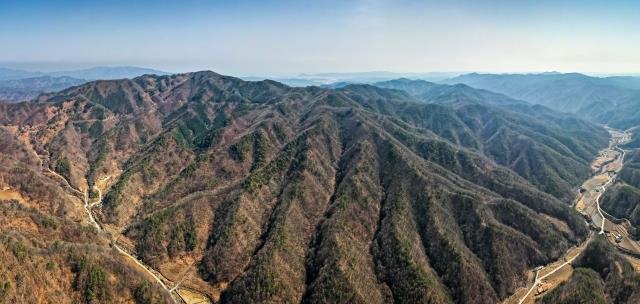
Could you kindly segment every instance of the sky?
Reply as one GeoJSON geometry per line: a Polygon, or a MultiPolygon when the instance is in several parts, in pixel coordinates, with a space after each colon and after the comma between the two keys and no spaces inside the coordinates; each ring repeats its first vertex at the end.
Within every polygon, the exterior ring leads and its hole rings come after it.
{"type": "Polygon", "coordinates": [[[283,76],[304,73],[381,71],[406,72],[534,72],[551,71],[614,74],[640,73],[640,1],[595,1],[457,0],[443,1],[391,0],[285,0],[281,1],[257,0],[212,1],[196,0],[126,0],[84,1],[76,0],[0,0],[0,66],[42,71],[79,68],[101,65],[135,65],[175,72],[210,70],[237,76],[283,76]]]}

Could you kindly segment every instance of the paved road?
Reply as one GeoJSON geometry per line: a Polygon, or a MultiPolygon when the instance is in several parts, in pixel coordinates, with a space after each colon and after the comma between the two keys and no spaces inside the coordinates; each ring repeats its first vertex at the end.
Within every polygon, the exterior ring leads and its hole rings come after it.
{"type": "MultiPolygon", "coordinates": [[[[595,200],[596,206],[597,206],[597,210],[602,219],[601,225],[600,226],[600,230],[599,234],[604,234],[605,218],[605,217],[600,206],[600,200],[606,189],[612,182],[615,179],[616,175],[613,175],[609,177],[608,181],[599,188],[599,192],[595,200]]],[[[624,155],[620,156],[623,157],[624,155]]]]}
{"type": "Polygon", "coordinates": [[[546,278],[553,274],[564,267],[572,263],[580,254],[592,239],[591,234],[584,243],[580,246],[581,250],[571,258],[566,261],[548,273],[538,278],[538,271],[536,271],[536,275],[533,283],[531,287],[528,291],[520,300],[517,304],[522,304],[527,298],[537,285],[543,281],[546,278]]]}
{"type": "MultiPolygon", "coordinates": [[[[623,143],[630,138],[628,131],[620,132],[623,136],[614,136],[617,131],[609,128],[608,129],[612,136],[608,149],[612,151],[617,149],[621,152],[617,159],[616,159],[611,163],[618,161],[621,163],[621,167],[615,173],[608,176],[608,180],[602,185],[598,187],[598,193],[595,199],[595,204],[599,215],[602,220],[599,226],[600,229],[599,234],[604,234],[604,227],[606,219],[600,207],[600,200],[607,188],[614,180],[624,164],[625,151],[618,148],[619,144],[623,143]]],[[[580,253],[574,255],[574,256],[543,276],[538,277],[538,272],[536,272],[536,276],[532,285],[524,296],[520,299],[518,303],[521,304],[526,300],[538,284],[543,280],[556,272],[574,261],[580,254],[580,253]]],[[[588,239],[581,245],[580,245],[582,249],[586,248],[586,245],[591,241],[592,237],[591,234],[588,239]]],[[[599,172],[604,171],[604,167],[597,171],[599,172]]],[[[599,224],[593,223],[597,226],[599,224]]],[[[587,191],[591,191],[588,188],[587,191]]]]}

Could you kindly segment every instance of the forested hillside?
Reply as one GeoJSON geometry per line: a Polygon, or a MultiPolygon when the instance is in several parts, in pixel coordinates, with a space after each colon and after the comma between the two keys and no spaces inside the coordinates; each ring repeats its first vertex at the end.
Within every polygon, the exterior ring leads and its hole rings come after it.
{"type": "MultiPolygon", "coordinates": [[[[0,121],[27,152],[42,156],[45,166],[61,175],[75,188],[89,192],[94,201],[100,197],[95,188],[102,189],[103,201],[92,210],[105,229],[122,233],[118,241],[128,245],[143,261],[175,282],[185,278],[183,285],[225,303],[267,302],[416,303],[496,303],[524,285],[527,269],[559,258],[567,248],[584,240],[588,231],[582,218],[568,206],[577,186],[589,173],[589,163],[599,149],[607,145],[607,134],[602,128],[571,116],[508,99],[502,95],[456,86],[438,94],[437,102],[402,91],[357,84],[339,89],[293,88],[271,81],[249,82],[207,71],[169,76],[144,76],[129,80],[98,81],[40,97],[38,102],[0,105],[0,121]],[[447,95],[464,96],[464,100],[444,102],[447,95]]],[[[102,292],[120,300],[138,293],[119,289],[102,292]]],[[[61,189],[59,203],[81,209],[81,202],[62,198],[69,189],[61,189]]],[[[80,223],[59,224],[86,230],[89,220],[77,218],[80,223]]],[[[54,184],[55,177],[33,169],[35,176],[54,184]]],[[[9,173],[3,173],[0,181],[15,190],[17,186],[8,182],[9,173]]],[[[37,167],[37,160],[16,160],[37,167]]],[[[12,292],[9,299],[21,296],[12,292]]]]}

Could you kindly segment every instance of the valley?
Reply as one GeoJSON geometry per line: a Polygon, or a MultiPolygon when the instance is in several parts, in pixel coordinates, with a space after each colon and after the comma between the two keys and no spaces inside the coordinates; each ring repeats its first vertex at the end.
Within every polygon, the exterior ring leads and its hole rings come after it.
{"type": "MultiPolygon", "coordinates": [[[[615,143],[602,152],[614,132],[578,118],[487,91],[459,85],[450,86],[400,80],[377,85],[348,85],[340,89],[292,88],[272,81],[250,82],[208,71],[167,76],[145,76],[132,79],[93,82],[39,98],[38,102],[4,105],[0,114],[6,145],[1,151],[9,164],[0,176],[0,182],[20,191],[39,209],[56,202],[71,211],[61,212],[62,207],[42,209],[60,221],[70,218],[76,223],[64,225],[89,231],[106,250],[95,247],[118,263],[132,268],[149,282],[136,281],[133,291],[115,286],[108,292],[143,303],[148,293],[172,303],[304,302],[399,303],[430,301],[437,303],[497,303],[514,294],[532,296],[534,283],[566,280],[568,266],[593,241],[582,217],[572,209],[574,189],[592,176],[591,166],[614,168],[622,158],[615,143]],[[13,166],[29,167],[35,180],[55,186],[66,199],[51,199],[30,188],[29,178],[11,176],[13,166]],[[529,268],[548,264],[535,275],[529,268]]],[[[17,230],[15,238],[31,237],[34,247],[47,241],[17,230]]],[[[83,297],[88,286],[72,285],[70,296],[83,297]]],[[[74,256],[65,268],[83,277],[74,256]]],[[[583,199],[585,207],[598,197],[595,193],[583,199]]]]}
{"type": "MultiPolygon", "coordinates": [[[[179,282],[173,282],[165,277],[163,274],[146,264],[133,254],[131,250],[125,245],[121,244],[119,240],[122,236],[120,231],[115,230],[111,227],[106,226],[102,223],[94,215],[93,208],[100,208],[103,200],[102,189],[108,189],[110,176],[103,176],[99,178],[93,186],[96,196],[95,201],[91,202],[90,194],[87,189],[78,189],[71,184],[68,179],[50,168],[48,155],[38,155],[34,149],[30,141],[21,142],[29,152],[34,155],[42,172],[47,174],[52,178],[61,182],[64,186],[70,196],[79,198],[83,203],[82,207],[85,211],[85,221],[95,228],[98,236],[102,238],[113,247],[120,257],[130,264],[146,273],[152,280],[158,283],[170,297],[173,303],[197,304],[212,303],[208,296],[191,288],[179,286],[192,273],[185,273],[179,282]]],[[[14,200],[24,204],[28,203],[21,193],[8,187],[0,189],[0,201],[9,201],[14,200]]],[[[21,132],[14,128],[9,128],[16,134],[18,139],[28,139],[32,137],[31,130],[26,129],[21,132]]],[[[4,126],[1,128],[8,128],[4,126]]]]}
{"type": "Polygon", "coordinates": [[[624,165],[625,151],[619,147],[631,141],[630,130],[622,131],[607,127],[606,128],[610,135],[609,147],[599,152],[598,156],[593,161],[591,167],[594,175],[583,183],[579,189],[574,205],[575,209],[583,215],[591,229],[589,237],[580,245],[572,248],[560,259],[554,262],[531,270],[533,278],[530,287],[521,289],[505,300],[503,304],[532,304],[549,292],[571,278],[574,268],[572,264],[585,250],[596,234],[604,235],[608,241],[626,255],[628,259],[634,263],[640,255],[640,244],[630,236],[627,230],[629,226],[627,222],[616,219],[602,210],[600,206],[601,197],[616,178],[624,165]]]}
{"type": "Polygon", "coordinates": [[[619,147],[630,141],[631,135],[628,130],[623,132],[608,128],[611,135],[609,147],[601,152],[599,156],[594,163],[594,170],[595,176],[584,183],[580,189],[580,193],[575,206],[578,211],[590,219],[590,223],[599,234],[605,234],[611,243],[623,251],[636,256],[640,255],[640,246],[637,241],[633,240],[627,230],[629,227],[625,221],[622,221],[606,213],[601,207],[601,199],[608,188],[615,180],[618,176],[624,165],[625,151],[619,147]]]}
{"type": "Polygon", "coordinates": [[[391,1],[387,0],[325,1],[144,1],[0,1],[0,304],[640,304],[640,55],[640,44],[633,29],[640,28],[639,1],[391,1]]]}
{"type": "MultiPolygon", "coordinates": [[[[212,303],[207,296],[195,290],[187,288],[180,287],[180,283],[185,279],[187,274],[180,282],[173,282],[169,280],[159,272],[143,262],[135,256],[130,253],[125,247],[120,244],[118,240],[121,236],[119,233],[115,234],[112,230],[107,229],[103,229],[104,225],[95,219],[92,208],[101,205],[103,199],[101,190],[95,183],[94,188],[98,195],[97,201],[90,203],[89,198],[89,190],[82,191],[71,186],[64,177],[48,168],[47,171],[56,177],[63,180],[70,190],[76,194],[81,194],[89,222],[100,232],[101,237],[106,238],[122,257],[131,261],[135,265],[145,272],[159,284],[170,296],[174,303],[195,304],[201,304],[212,303]]],[[[98,179],[104,183],[109,179],[109,176],[105,176],[98,179]]],[[[0,191],[0,196],[4,193],[0,191]]],[[[43,157],[38,156],[41,160],[43,157]]]]}

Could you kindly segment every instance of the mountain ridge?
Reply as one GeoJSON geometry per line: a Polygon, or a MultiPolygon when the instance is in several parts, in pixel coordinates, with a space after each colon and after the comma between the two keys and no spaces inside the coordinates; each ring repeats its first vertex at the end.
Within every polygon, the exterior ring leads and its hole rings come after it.
{"type": "Polygon", "coordinates": [[[16,102],[33,100],[41,94],[57,91],[98,79],[106,80],[132,78],[146,74],[168,75],[168,73],[156,70],[145,68],[121,66],[123,67],[95,67],[86,69],[44,73],[40,72],[33,72],[0,68],[0,100],[7,102],[16,102]]]}
{"type": "Polygon", "coordinates": [[[626,129],[640,125],[640,91],[636,90],[640,87],[640,78],[634,77],[606,77],[600,78],[577,73],[557,74],[483,74],[474,73],[462,75],[442,82],[447,84],[464,83],[473,87],[485,89],[530,102],[545,105],[556,110],[574,113],[595,122],[612,126],[617,128],[626,129]]]}
{"type": "Polygon", "coordinates": [[[95,81],[57,93],[42,95],[36,103],[0,105],[0,124],[18,126],[16,138],[26,138],[38,154],[46,154],[45,163],[79,189],[103,188],[104,200],[94,212],[104,226],[119,232],[142,260],[158,270],[181,268],[180,259],[192,259],[198,271],[185,285],[222,302],[352,302],[367,303],[431,301],[438,303],[461,302],[496,303],[524,284],[524,273],[530,268],[559,257],[565,249],[585,239],[587,231],[582,219],[567,204],[582,175],[589,174],[589,160],[607,141],[606,133],[597,126],[550,110],[540,111],[528,104],[498,105],[482,102],[460,104],[423,102],[405,92],[366,85],[354,85],[335,90],[316,87],[294,88],[272,81],[249,82],[205,71],[167,76],[144,76],[125,80],[95,81]],[[574,132],[589,132],[589,140],[584,140],[574,132]],[[569,230],[559,227],[550,217],[566,224],[569,230]]]}

